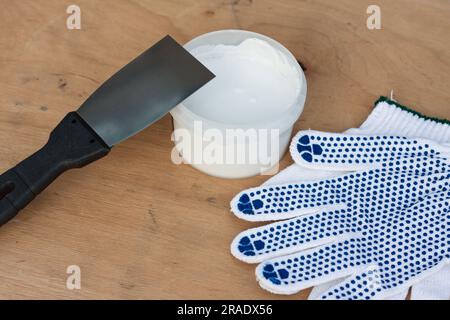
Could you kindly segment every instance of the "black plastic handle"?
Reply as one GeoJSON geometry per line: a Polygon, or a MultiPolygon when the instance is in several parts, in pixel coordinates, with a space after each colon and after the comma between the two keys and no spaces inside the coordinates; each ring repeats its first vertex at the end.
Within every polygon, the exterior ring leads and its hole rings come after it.
{"type": "Polygon", "coordinates": [[[11,219],[53,181],[61,174],[69,169],[82,167],[104,156],[109,153],[110,149],[103,141],[76,112],[71,112],[64,118],[52,132],[46,145],[34,154],[0,176],[0,225],[2,225],[11,219]]]}

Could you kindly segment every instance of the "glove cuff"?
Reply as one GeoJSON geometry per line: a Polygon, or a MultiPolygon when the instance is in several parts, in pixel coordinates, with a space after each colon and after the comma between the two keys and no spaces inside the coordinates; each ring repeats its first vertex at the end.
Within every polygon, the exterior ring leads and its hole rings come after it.
{"type": "MultiPolygon", "coordinates": [[[[450,142],[450,121],[448,120],[429,117],[422,114],[400,104],[385,97],[380,97],[375,103],[374,109],[367,119],[358,130],[360,130],[367,134],[374,133],[381,135],[385,135],[393,134],[401,136],[406,136],[412,138],[422,138],[436,141],[437,142],[450,142]]],[[[348,133],[353,133],[351,129],[348,133]]]]}

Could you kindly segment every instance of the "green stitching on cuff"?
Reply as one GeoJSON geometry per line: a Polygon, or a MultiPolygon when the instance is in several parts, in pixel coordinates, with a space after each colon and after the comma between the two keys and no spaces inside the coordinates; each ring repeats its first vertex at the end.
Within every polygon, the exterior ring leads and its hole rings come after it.
{"type": "Polygon", "coordinates": [[[375,107],[381,102],[385,102],[391,105],[393,105],[401,109],[419,117],[425,120],[428,120],[433,121],[439,123],[450,125],[450,120],[427,116],[410,108],[400,104],[386,97],[382,96],[375,102],[374,107],[375,107]]]}

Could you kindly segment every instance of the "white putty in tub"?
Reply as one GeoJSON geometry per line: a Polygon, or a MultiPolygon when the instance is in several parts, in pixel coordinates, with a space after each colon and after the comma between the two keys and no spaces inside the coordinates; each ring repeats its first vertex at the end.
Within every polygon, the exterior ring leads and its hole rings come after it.
{"type": "Polygon", "coordinates": [[[189,51],[193,55],[215,74],[216,78],[186,100],[183,104],[196,114],[213,121],[235,125],[270,121],[290,108],[295,101],[301,88],[301,80],[296,69],[284,54],[263,40],[250,38],[237,45],[201,45],[189,51]]]}

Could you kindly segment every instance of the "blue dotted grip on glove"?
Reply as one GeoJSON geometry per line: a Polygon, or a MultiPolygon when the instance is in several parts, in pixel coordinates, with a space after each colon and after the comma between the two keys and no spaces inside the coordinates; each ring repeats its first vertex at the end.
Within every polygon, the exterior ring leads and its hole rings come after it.
{"type": "Polygon", "coordinates": [[[349,171],[341,176],[325,180],[262,187],[245,190],[234,198],[231,204],[232,210],[238,217],[251,221],[284,220],[245,231],[236,237],[231,246],[232,253],[239,259],[251,263],[263,262],[256,269],[257,278],[263,288],[276,293],[291,294],[306,288],[348,276],[344,282],[324,293],[322,298],[335,299],[360,299],[379,298],[407,288],[414,282],[437,270],[450,261],[450,178],[449,147],[424,140],[390,136],[365,136],[334,134],[311,131],[298,133],[291,146],[291,154],[298,164],[312,169],[349,171]]]}

